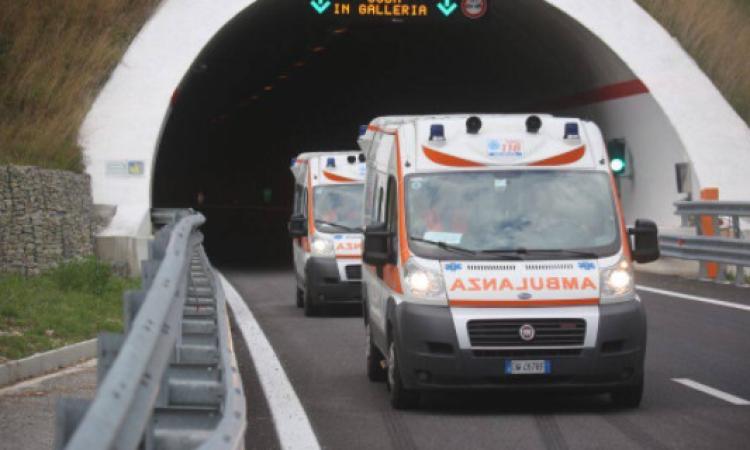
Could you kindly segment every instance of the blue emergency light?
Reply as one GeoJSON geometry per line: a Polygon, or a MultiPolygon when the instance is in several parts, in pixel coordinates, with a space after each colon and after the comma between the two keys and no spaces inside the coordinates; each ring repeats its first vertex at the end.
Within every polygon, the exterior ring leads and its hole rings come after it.
{"type": "Polygon", "coordinates": [[[573,122],[569,122],[565,124],[564,139],[579,139],[580,137],[579,131],[579,127],[578,123],[573,122]]]}
{"type": "Polygon", "coordinates": [[[326,167],[329,168],[335,168],[336,166],[335,162],[335,158],[332,157],[327,159],[326,167]]]}
{"type": "Polygon", "coordinates": [[[368,125],[360,125],[359,128],[359,137],[362,137],[367,133],[368,129],[368,125]]]}
{"type": "Polygon", "coordinates": [[[430,132],[429,141],[437,140],[441,140],[439,141],[445,140],[445,134],[444,125],[440,124],[432,124],[430,127],[430,132]]]}
{"type": "Polygon", "coordinates": [[[296,158],[291,158],[291,167],[294,167],[296,164],[296,158]]]}

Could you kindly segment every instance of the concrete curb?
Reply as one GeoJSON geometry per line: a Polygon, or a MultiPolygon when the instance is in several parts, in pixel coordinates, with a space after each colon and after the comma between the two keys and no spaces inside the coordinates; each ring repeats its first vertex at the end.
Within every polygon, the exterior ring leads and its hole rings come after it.
{"type": "Polygon", "coordinates": [[[24,359],[13,361],[0,365],[0,386],[5,386],[25,379],[39,376],[58,369],[76,364],[82,360],[95,358],[97,349],[97,339],[89,340],[46,352],[33,355],[24,359]]]}

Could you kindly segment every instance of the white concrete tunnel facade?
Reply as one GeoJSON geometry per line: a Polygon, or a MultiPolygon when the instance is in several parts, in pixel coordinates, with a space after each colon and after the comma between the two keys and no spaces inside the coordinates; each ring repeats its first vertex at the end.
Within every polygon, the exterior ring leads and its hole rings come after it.
{"type": "MultiPolygon", "coordinates": [[[[576,38],[582,52],[598,52],[602,45],[591,45],[593,34],[612,52],[589,55],[602,90],[559,106],[555,113],[575,115],[592,119],[600,126],[607,138],[626,138],[633,157],[634,178],[621,181],[621,194],[627,219],[650,218],[667,227],[676,226],[680,221],[673,213],[672,202],[681,198],[675,187],[674,163],[689,162],[692,170],[692,189],[696,196],[700,188],[717,187],[723,200],[747,200],[750,187],[750,130],[694,62],[665,30],[632,0],[540,0],[555,6],[564,18],[577,22],[592,33],[576,38]]],[[[131,260],[131,267],[145,256],[145,241],[150,234],[150,217],[152,174],[162,126],[168,113],[173,92],[203,48],[231,20],[256,0],[165,0],[138,35],[89,112],[80,133],[96,204],[117,205],[116,215],[101,237],[122,240],[113,258],[131,260]],[[145,161],[142,174],[113,173],[113,166],[128,161],[145,161]]]]}

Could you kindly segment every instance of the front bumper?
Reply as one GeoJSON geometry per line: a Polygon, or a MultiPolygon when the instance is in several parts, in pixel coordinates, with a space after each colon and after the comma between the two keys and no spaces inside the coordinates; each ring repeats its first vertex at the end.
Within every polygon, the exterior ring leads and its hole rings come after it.
{"type": "Polygon", "coordinates": [[[305,266],[305,286],[309,297],[315,305],[332,304],[361,304],[361,281],[347,281],[341,279],[336,258],[310,257],[305,266]]]}
{"type": "MultiPolygon", "coordinates": [[[[645,315],[640,302],[634,301],[613,305],[601,305],[596,347],[574,350],[497,350],[459,349],[454,325],[449,308],[419,305],[403,302],[394,309],[396,332],[395,336],[403,382],[406,388],[425,390],[452,389],[529,389],[582,390],[600,392],[636,384],[642,380],[646,341],[646,328],[645,315]],[[544,375],[505,375],[505,360],[525,360],[550,360],[552,373],[544,375]]],[[[528,315],[533,319],[533,310],[528,315]]]]}

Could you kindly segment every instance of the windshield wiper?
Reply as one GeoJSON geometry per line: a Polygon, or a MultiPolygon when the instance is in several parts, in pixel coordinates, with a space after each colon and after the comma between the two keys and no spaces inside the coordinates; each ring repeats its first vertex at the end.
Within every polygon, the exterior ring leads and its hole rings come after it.
{"type": "Polygon", "coordinates": [[[496,249],[480,250],[480,253],[485,254],[499,255],[503,255],[504,259],[513,260],[521,260],[525,259],[521,255],[526,254],[526,249],[522,248],[510,249],[505,248],[503,249],[496,249]]]}
{"type": "Polygon", "coordinates": [[[415,241],[434,245],[442,249],[459,253],[474,255],[476,254],[476,251],[461,247],[445,243],[446,242],[429,240],[413,236],[410,236],[409,239],[415,241]]]}
{"type": "Polygon", "coordinates": [[[515,254],[519,255],[540,254],[545,254],[566,255],[584,258],[598,258],[597,254],[590,252],[562,249],[532,249],[530,250],[523,247],[517,248],[491,249],[481,251],[481,253],[500,254],[515,254]]]}
{"type": "Polygon", "coordinates": [[[326,225],[339,228],[345,230],[349,232],[362,232],[362,228],[353,227],[349,227],[345,225],[337,223],[320,220],[315,220],[315,223],[326,225]]]}
{"type": "Polygon", "coordinates": [[[561,249],[536,249],[527,251],[530,253],[557,254],[560,255],[567,255],[590,259],[595,259],[600,256],[595,253],[575,250],[561,249]]]}

